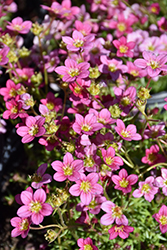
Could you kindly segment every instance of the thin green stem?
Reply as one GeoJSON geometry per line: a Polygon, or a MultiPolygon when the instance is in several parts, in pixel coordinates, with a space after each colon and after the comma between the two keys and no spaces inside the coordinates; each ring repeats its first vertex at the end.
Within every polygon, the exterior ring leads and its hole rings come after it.
{"type": "Polygon", "coordinates": [[[165,166],[167,166],[167,163],[158,163],[150,167],[140,174],[139,177],[140,177],[147,172],[153,169],[154,168],[155,168],[162,165],[165,166]]]}
{"type": "Polygon", "coordinates": [[[116,153],[116,155],[120,157],[124,162],[124,163],[130,167],[130,168],[134,169],[134,165],[133,165],[120,155],[121,154],[116,153]]]}

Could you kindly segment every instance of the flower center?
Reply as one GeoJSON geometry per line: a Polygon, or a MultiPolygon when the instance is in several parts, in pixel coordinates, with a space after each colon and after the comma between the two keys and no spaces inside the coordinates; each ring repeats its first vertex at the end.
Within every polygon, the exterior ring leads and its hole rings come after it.
{"type": "Polygon", "coordinates": [[[82,130],[87,132],[91,130],[91,127],[87,124],[83,124],[81,128],[82,130]]]}
{"type": "Polygon", "coordinates": [[[40,202],[38,201],[32,201],[30,204],[30,210],[35,213],[39,213],[42,208],[42,206],[40,202]]]}
{"type": "Polygon", "coordinates": [[[15,30],[21,31],[19,30],[21,30],[21,26],[16,24],[16,25],[13,26],[15,30]]]}
{"type": "Polygon", "coordinates": [[[149,45],[151,46],[148,46],[148,50],[153,51],[155,50],[155,47],[153,45],[149,45]]]}
{"type": "Polygon", "coordinates": [[[106,157],[105,161],[107,165],[111,165],[113,163],[114,159],[110,157],[106,157]]]}
{"type": "Polygon", "coordinates": [[[164,215],[160,217],[159,220],[162,226],[163,225],[167,225],[167,216],[164,216],[164,215]]]}
{"type": "Polygon", "coordinates": [[[148,156],[148,160],[151,162],[154,162],[157,158],[155,154],[154,153],[150,153],[148,156]]]}
{"type": "Polygon", "coordinates": [[[128,47],[124,45],[121,45],[119,48],[120,52],[122,53],[126,53],[128,51],[128,47]]]}
{"type": "Polygon", "coordinates": [[[128,186],[129,182],[124,178],[120,181],[119,182],[119,183],[122,188],[126,188],[128,186]]]}
{"type": "Polygon", "coordinates": [[[126,30],[126,25],[123,23],[119,23],[117,26],[118,30],[122,32],[126,30]]]}
{"type": "Polygon", "coordinates": [[[152,61],[154,60],[150,61],[147,65],[147,66],[151,66],[152,69],[155,69],[159,67],[159,63],[156,61],[152,61]]]}
{"type": "Polygon", "coordinates": [[[73,168],[72,168],[69,166],[65,166],[63,167],[64,175],[67,176],[71,176],[73,173],[73,168]]]}
{"type": "Polygon", "coordinates": [[[135,77],[139,75],[139,72],[136,70],[131,70],[130,73],[132,75],[135,77]]]}
{"type": "Polygon", "coordinates": [[[142,193],[149,193],[150,189],[151,189],[150,185],[146,183],[146,185],[145,183],[142,187],[142,191],[141,189],[142,193]]]}
{"type": "Polygon", "coordinates": [[[75,43],[74,41],[73,45],[78,48],[83,46],[84,42],[81,40],[75,40],[75,43]]]}
{"type": "Polygon", "coordinates": [[[81,186],[80,184],[80,188],[81,192],[82,190],[86,193],[88,193],[89,190],[90,192],[91,186],[91,185],[89,181],[88,180],[86,181],[82,181],[81,186]]]}
{"type": "Polygon", "coordinates": [[[130,137],[130,132],[126,130],[123,130],[121,133],[122,136],[126,138],[130,137]]]}
{"type": "Polygon", "coordinates": [[[78,76],[79,74],[79,69],[75,68],[71,68],[73,69],[70,69],[69,73],[71,77],[78,76]]]}
{"type": "Polygon", "coordinates": [[[79,86],[77,86],[74,88],[74,92],[77,94],[81,94],[82,90],[79,86]]]}
{"type": "Polygon", "coordinates": [[[90,244],[86,244],[84,247],[84,250],[93,250],[92,246],[90,244]]]}
{"type": "Polygon", "coordinates": [[[35,124],[30,128],[28,133],[32,136],[34,136],[38,133],[39,129],[38,125],[36,124],[35,124]]]}
{"type": "Polygon", "coordinates": [[[95,163],[91,156],[87,157],[86,158],[84,161],[84,165],[87,167],[91,167],[90,168],[94,166],[95,163]]]}
{"type": "Polygon", "coordinates": [[[124,225],[120,225],[122,226],[115,226],[115,227],[114,231],[117,232],[123,232],[124,225]]]}
{"type": "Polygon", "coordinates": [[[31,180],[38,183],[38,182],[42,181],[42,176],[39,174],[35,173],[31,178],[31,180]]]}
{"type": "Polygon", "coordinates": [[[49,110],[55,109],[54,108],[54,103],[50,102],[49,101],[46,105],[49,110]]]}
{"type": "Polygon", "coordinates": [[[27,218],[26,218],[21,221],[19,229],[22,231],[23,231],[27,230],[29,226],[29,222],[27,218]]]}
{"type": "Polygon", "coordinates": [[[121,100],[121,104],[124,106],[128,106],[131,102],[130,98],[128,97],[123,97],[121,100]]]}
{"type": "Polygon", "coordinates": [[[15,89],[13,87],[9,92],[9,93],[11,97],[15,97],[17,93],[15,89]]]}
{"type": "Polygon", "coordinates": [[[108,67],[109,71],[114,72],[116,71],[116,66],[114,64],[110,64],[108,67]]]}
{"type": "Polygon", "coordinates": [[[112,216],[118,218],[120,218],[122,215],[122,211],[120,207],[116,206],[112,208],[112,216]]]}
{"type": "Polygon", "coordinates": [[[13,114],[17,114],[18,112],[18,108],[14,106],[11,110],[12,115],[13,114]]]}

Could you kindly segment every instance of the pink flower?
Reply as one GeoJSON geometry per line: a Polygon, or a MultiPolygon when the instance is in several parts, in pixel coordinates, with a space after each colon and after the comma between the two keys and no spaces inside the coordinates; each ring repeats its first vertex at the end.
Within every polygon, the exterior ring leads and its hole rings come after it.
{"type": "Polygon", "coordinates": [[[95,36],[96,35],[91,34],[87,36],[85,36],[80,32],[76,30],[74,30],[72,34],[72,38],[67,36],[62,37],[62,41],[63,40],[66,45],[67,43],[67,49],[70,51],[79,51],[80,49],[85,50],[85,49],[89,49],[93,46],[91,42],[94,40],[95,36]]]}
{"type": "Polygon", "coordinates": [[[93,114],[97,117],[97,121],[100,123],[102,123],[105,127],[110,128],[110,125],[108,124],[112,124],[116,122],[116,120],[111,118],[111,113],[107,110],[109,109],[102,109],[99,113],[94,109],[90,108],[92,109],[89,109],[89,114],[93,114]]]}
{"type": "Polygon", "coordinates": [[[91,238],[87,237],[89,238],[83,239],[84,238],[79,238],[77,241],[78,246],[80,247],[79,250],[98,250],[98,249],[95,245],[94,246],[92,241],[91,238]]]}
{"type": "Polygon", "coordinates": [[[13,19],[12,22],[8,22],[8,25],[6,27],[10,30],[15,31],[21,34],[27,34],[31,28],[32,24],[32,22],[30,21],[24,21],[23,23],[23,19],[21,17],[17,17],[13,19]]]}
{"type": "Polygon", "coordinates": [[[52,178],[50,174],[45,174],[45,172],[47,168],[47,163],[43,163],[45,164],[40,165],[36,172],[32,177],[31,180],[33,181],[31,185],[34,189],[37,189],[41,187],[45,184],[50,183],[52,180],[52,178]]]}
{"type": "Polygon", "coordinates": [[[27,143],[32,141],[35,137],[39,137],[43,135],[46,131],[44,127],[43,128],[44,121],[45,123],[45,118],[43,117],[37,116],[39,117],[28,116],[25,122],[26,126],[22,126],[17,129],[17,134],[23,137],[22,139],[22,143],[27,143]]]}
{"type": "Polygon", "coordinates": [[[8,51],[9,53],[10,48],[6,46],[5,46],[1,49],[0,50],[0,65],[2,65],[2,66],[6,64],[9,60],[7,57],[8,51]]]}
{"type": "Polygon", "coordinates": [[[147,74],[151,77],[155,77],[159,75],[161,71],[167,71],[167,65],[164,64],[167,62],[167,54],[162,54],[157,56],[153,53],[148,51],[143,51],[143,53],[142,54],[144,59],[136,59],[134,62],[134,63],[137,67],[146,69],[147,70],[147,74]]]}
{"type": "Polygon", "coordinates": [[[120,166],[122,166],[124,164],[122,159],[120,157],[116,156],[115,155],[115,149],[113,147],[109,147],[106,151],[104,148],[101,149],[102,155],[104,161],[112,170],[116,170],[120,168],[120,166]]]}
{"type": "Polygon", "coordinates": [[[85,117],[85,118],[79,114],[76,114],[75,117],[75,122],[72,126],[73,130],[77,133],[79,134],[83,133],[87,135],[91,135],[96,131],[101,129],[102,127],[103,129],[103,124],[97,122],[97,119],[95,115],[93,114],[87,114],[85,117]]]}
{"type": "Polygon", "coordinates": [[[46,194],[44,190],[42,189],[38,189],[32,195],[32,193],[27,191],[23,191],[21,194],[21,201],[22,201],[24,205],[19,208],[16,214],[22,218],[29,217],[31,217],[32,223],[38,225],[43,221],[44,217],[44,216],[48,216],[51,215],[53,209],[52,208],[50,204],[45,203],[46,199],[46,194]]]}
{"type": "Polygon", "coordinates": [[[42,99],[40,100],[42,104],[46,105],[49,110],[55,110],[56,112],[60,110],[62,107],[62,99],[60,98],[56,98],[54,94],[52,92],[48,92],[46,98],[47,99],[42,99]]]}
{"type": "Polygon", "coordinates": [[[132,174],[128,176],[128,174],[126,170],[125,169],[121,169],[119,172],[119,175],[114,175],[111,177],[112,181],[117,185],[113,188],[120,190],[124,193],[128,193],[131,192],[132,188],[131,186],[135,184],[138,180],[138,176],[134,174],[132,174]]]}
{"type": "Polygon", "coordinates": [[[149,11],[157,15],[159,14],[160,10],[160,8],[159,3],[154,3],[149,6],[149,11]]]}
{"type": "Polygon", "coordinates": [[[91,26],[88,21],[82,22],[78,20],[75,21],[75,26],[77,30],[83,34],[85,36],[89,35],[91,32],[92,27],[91,26]]]}
{"type": "Polygon", "coordinates": [[[158,213],[154,214],[153,217],[159,224],[160,222],[160,229],[162,233],[166,233],[167,231],[167,207],[166,205],[162,205],[158,213]]]}
{"type": "Polygon", "coordinates": [[[62,162],[57,160],[57,161],[52,162],[51,166],[52,166],[55,171],[58,171],[54,174],[53,178],[57,181],[61,182],[67,179],[71,181],[75,181],[79,179],[80,177],[80,173],[83,172],[83,161],[81,160],[74,160],[72,154],[67,152],[63,158],[63,164],[62,162]]]}
{"type": "Polygon", "coordinates": [[[117,226],[119,225],[116,225],[114,226],[108,230],[108,232],[110,235],[109,239],[111,240],[116,238],[118,236],[122,238],[123,239],[124,239],[129,237],[129,233],[134,231],[134,228],[129,226],[121,225],[117,226]]]}
{"type": "Polygon", "coordinates": [[[153,145],[149,148],[151,149],[146,149],[145,154],[147,155],[143,157],[142,157],[141,161],[146,164],[149,164],[151,166],[157,163],[161,162],[165,162],[165,157],[160,154],[158,154],[159,150],[159,149],[158,145],[153,145]]]}
{"type": "Polygon", "coordinates": [[[142,70],[142,69],[134,65],[135,64],[129,61],[127,61],[128,72],[127,70],[127,72],[134,77],[140,77],[141,78],[146,76],[147,74],[146,70],[142,70]]]}
{"type": "Polygon", "coordinates": [[[115,128],[116,132],[125,140],[129,141],[134,140],[141,140],[142,138],[140,134],[136,133],[136,126],[131,124],[126,127],[128,128],[125,128],[125,125],[122,120],[118,119],[117,120],[117,126],[115,128]]]}
{"type": "Polygon", "coordinates": [[[167,19],[165,17],[161,17],[161,19],[157,21],[158,27],[161,32],[167,31],[167,19]]]}
{"type": "Polygon", "coordinates": [[[12,80],[8,79],[10,80],[7,80],[6,85],[6,87],[0,88],[0,95],[4,96],[4,100],[6,101],[12,98],[14,98],[18,95],[17,91],[21,88],[21,84],[17,84],[17,86],[12,80]]]}
{"type": "Polygon", "coordinates": [[[99,180],[98,174],[94,173],[91,173],[86,176],[85,174],[81,173],[80,176],[80,180],[79,180],[75,182],[77,183],[70,187],[69,192],[70,194],[74,196],[78,196],[80,195],[81,202],[86,205],[89,205],[93,198],[93,195],[100,194],[103,192],[103,189],[101,185],[99,184],[97,184],[98,178],[99,180]]]}
{"type": "Polygon", "coordinates": [[[12,226],[15,227],[12,231],[11,233],[11,237],[16,237],[20,235],[21,235],[22,238],[25,238],[26,237],[28,233],[30,228],[29,228],[31,224],[31,222],[30,218],[25,218],[15,217],[10,220],[12,226]]]}
{"type": "Polygon", "coordinates": [[[86,62],[84,62],[77,64],[77,62],[72,59],[66,59],[65,62],[65,66],[62,66],[56,67],[55,72],[59,74],[59,75],[63,75],[63,81],[67,82],[71,82],[76,80],[75,79],[78,77],[81,78],[85,78],[89,76],[89,72],[88,70],[90,66],[90,64],[86,62]]]}
{"type": "Polygon", "coordinates": [[[115,221],[117,225],[123,225],[127,226],[128,224],[128,220],[124,214],[123,215],[121,207],[117,206],[117,205],[110,201],[106,201],[102,203],[101,208],[102,210],[106,212],[106,214],[105,214],[101,217],[100,222],[103,225],[110,225],[114,223],[114,221],[115,221]]]}
{"type": "Polygon", "coordinates": [[[139,182],[139,189],[137,189],[133,192],[133,196],[136,198],[142,197],[144,194],[144,198],[148,201],[150,202],[154,199],[154,195],[158,192],[158,188],[154,186],[153,185],[154,181],[154,177],[150,176],[151,177],[147,177],[145,181],[139,182]]]}
{"type": "Polygon", "coordinates": [[[130,50],[133,49],[135,47],[135,43],[133,42],[127,42],[127,41],[126,37],[122,36],[119,40],[114,40],[113,43],[116,48],[117,48],[117,56],[120,57],[126,56],[129,57],[133,57],[133,52],[130,50]]]}
{"type": "Polygon", "coordinates": [[[162,189],[163,194],[166,196],[167,196],[167,169],[163,168],[161,170],[161,176],[160,176],[155,179],[155,184],[157,187],[161,187],[162,189]]]}

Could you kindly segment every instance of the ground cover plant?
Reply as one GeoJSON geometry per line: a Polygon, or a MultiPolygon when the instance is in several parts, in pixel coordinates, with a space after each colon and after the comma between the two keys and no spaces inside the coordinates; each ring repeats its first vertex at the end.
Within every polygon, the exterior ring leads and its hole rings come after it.
{"type": "Polygon", "coordinates": [[[17,140],[24,147],[23,154],[18,156],[20,160],[15,171],[11,170],[9,191],[3,201],[7,203],[10,211],[14,207],[15,213],[10,219],[10,227],[11,239],[20,238],[13,243],[12,249],[78,249],[82,250],[125,249],[154,249],[163,250],[167,249],[167,135],[166,131],[167,121],[167,59],[167,1],[150,1],[102,0],[72,1],[68,0],[58,1],[41,1],[40,8],[43,12],[42,20],[17,16],[18,6],[14,1],[1,1],[0,32],[0,62],[2,79],[0,89],[1,110],[0,133],[6,135],[12,130],[17,136],[17,140]],[[163,91],[165,95],[161,107],[155,102],[153,106],[148,105],[153,95],[163,91]],[[18,183],[20,192],[13,193],[10,189],[18,183]],[[28,36],[32,39],[31,43],[26,43],[28,36]],[[33,242],[39,238],[37,245],[33,242]]]}

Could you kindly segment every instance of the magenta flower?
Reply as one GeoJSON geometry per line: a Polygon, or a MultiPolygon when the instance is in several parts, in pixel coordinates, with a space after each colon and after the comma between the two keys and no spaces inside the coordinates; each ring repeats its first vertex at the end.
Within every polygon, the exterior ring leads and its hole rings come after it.
{"type": "Polygon", "coordinates": [[[151,149],[146,149],[145,154],[147,155],[143,157],[142,157],[141,161],[146,164],[149,164],[151,166],[157,163],[161,162],[165,162],[165,160],[166,160],[164,156],[160,154],[158,154],[159,150],[159,149],[158,145],[153,145],[149,148],[151,149]]]}
{"type": "Polygon", "coordinates": [[[160,10],[160,8],[159,3],[154,3],[149,6],[149,11],[157,15],[159,14],[160,10]]]}
{"type": "Polygon", "coordinates": [[[93,198],[93,195],[100,194],[103,192],[103,189],[101,185],[97,183],[99,178],[97,173],[91,173],[86,176],[85,174],[81,173],[80,176],[80,180],[79,180],[75,182],[77,183],[70,187],[69,192],[70,194],[74,196],[78,196],[80,195],[81,202],[86,205],[89,205],[93,198]]]}
{"type": "Polygon", "coordinates": [[[132,174],[128,176],[128,174],[126,170],[125,169],[121,169],[119,172],[119,175],[114,175],[111,177],[112,181],[117,185],[113,188],[120,190],[124,193],[128,193],[132,191],[132,187],[131,186],[135,184],[138,180],[138,176],[134,174],[132,174]]]}
{"type": "Polygon", "coordinates": [[[89,35],[91,32],[92,27],[91,26],[89,23],[89,21],[82,22],[78,20],[76,20],[75,23],[75,28],[85,36],[89,35]]]}
{"type": "Polygon", "coordinates": [[[21,126],[16,130],[17,134],[23,137],[22,139],[22,143],[27,143],[32,141],[35,137],[39,137],[43,135],[46,131],[44,127],[43,128],[44,121],[45,123],[45,118],[43,117],[37,116],[39,117],[28,116],[25,122],[26,126],[21,126]]]}
{"type": "Polygon", "coordinates": [[[120,157],[116,156],[115,155],[115,149],[113,147],[109,147],[106,151],[104,148],[101,149],[102,155],[104,161],[112,170],[116,170],[120,168],[120,166],[122,166],[124,164],[122,159],[120,157]]]}
{"type": "Polygon", "coordinates": [[[103,225],[110,225],[114,223],[114,220],[117,225],[123,225],[127,226],[128,224],[128,220],[124,214],[123,213],[121,207],[117,206],[117,205],[110,201],[106,201],[102,203],[101,208],[102,210],[106,212],[106,214],[105,214],[101,217],[100,222],[103,225]]]}
{"type": "Polygon", "coordinates": [[[116,238],[118,236],[122,238],[123,239],[125,239],[129,237],[129,233],[134,231],[134,228],[130,226],[121,225],[117,226],[119,225],[114,225],[113,227],[108,230],[108,232],[110,235],[109,239],[111,240],[116,238]]]}
{"type": "Polygon", "coordinates": [[[137,141],[142,139],[141,135],[137,133],[136,132],[136,126],[131,124],[126,127],[128,128],[125,128],[125,125],[123,121],[119,119],[117,119],[117,126],[115,128],[116,131],[123,139],[128,141],[137,140],[137,141]]]}
{"type": "Polygon", "coordinates": [[[50,174],[45,174],[45,172],[47,168],[47,163],[43,163],[45,164],[40,165],[36,172],[32,177],[33,178],[31,178],[33,182],[32,182],[31,186],[35,189],[37,189],[41,187],[45,184],[50,183],[52,180],[52,178],[50,174]]]}
{"type": "Polygon", "coordinates": [[[97,119],[95,115],[93,114],[87,114],[84,119],[83,115],[77,114],[75,116],[75,122],[72,126],[73,129],[76,133],[81,134],[83,133],[87,135],[91,135],[96,131],[101,129],[102,127],[103,129],[103,124],[97,122],[97,119]]]}
{"type": "Polygon", "coordinates": [[[134,62],[134,63],[137,67],[142,68],[147,70],[147,74],[151,77],[155,77],[159,75],[161,71],[167,71],[167,65],[164,64],[167,62],[167,54],[162,54],[157,56],[153,53],[149,51],[143,51],[143,53],[142,54],[144,59],[136,59],[134,62]]]}
{"type": "Polygon", "coordinates": [[[2,66],[6,64],[9,60],[7,57],[8,51],[9,53],[10,48],[6,46],[5,46],[1,49],[0,50],[0,65],[2,65],[2,66]]]}
{"type": "Polygon", "coordinates": [[[111,118],[111,113],[107,110],[109,109],[102,109],[99,113],[94,109],[90,108],[92,109],[89,109],[89,114],[91,114],[91,113],[95,115],[97,117],[97,121],[100,123],[102,123],[105,127],[110,128],[110,125],[108,124],[112,124],[116,122],[116,120],[111,118]]]}
{"type": "Polygon", "coordinates": [[[167,231],[167,207],[166,205],[162,205],[162,206],[159,211],[159,212],[153,215],[153,219],[154,217],[155,219],[159,224],[160,222],[160,229],[162,233],[166,233],[167,231]]]}
{"type": "Polygon", "coordinates": [[[85,36],[80,32],[76,30],[74,30],[72,34],[72,38],[67,36],[62,37],[63,42],[67,45],[67,49],[70,51],[79,51],[81,49],[83,50],[88,49],[92,49],[90,48],[94,45],[91,42],[95,39],[95,35],[91,34],[87,36],[85,36]]]}
{"type": "Polygon", "coordinates": [[[147,177],[145,181],[139,182],[139,189],[136,189],[133,193],[132,195],[136,198],[139,198],[143,196],[144,194],[144,198],[148,201],[150,202],[154,199],[154,195],[158,192],[158,188],[154,186],[153,187],[154,181],[154,177],[150,176],[151,177],[147,177]]]}
{"type": "Polygon", "coordinates": [[[10,220],[12,226],[15,227],[12,231],[11,233],[11,237],[16,237],[20,235],[21,235],[22,238],[25,238],[26,237],[28,233],[30,228],[31,222],[30,218],[25,218],[15,217],[10,220]]]}
{"type": "Polygon", "coordinates": [[[114,40],[113,43],[116,48],[117,48],[117,54],[115,54],[119,57],[127,56],[128,57],[133,57],[133,52],[130,50],[133,49],[135,46],[135,42],[127,42],[127,41],[126,37],[122,36],[119,40],[114,40]]]}
{"type": "Polygon", "coordinates": [[[162,189],[163,194],[166,196],[167,196],[167,169],[163,168],[161,170],[161,176],[160,176],[155,179],[155,184],[157,187],[161,187],[162,189]]]}
{"type": "Polygon", "coordinates": [[[17,32],[21,34],[26,34],[30,31],[32,24],[32,22],[30,21],[24,21],[23,23],[23,19],[21,17],[17,17],[13,19],[12,22],[8,22],[8,25],[6,27],[10,30],[17,32]]]}
{"type": "Polygon", "coordinates": [[[65,66],[62,66],[56,67],[55,72],[60,75],[63,75],[63,81],[67,82],[71,82],[76,80],[77,77],[81,78],[85,78],[89,76],[89,72],[88,70],[90,66],[90,64],[86,62],[84,62],[77,64],[77,62],[75,60],[71,59],[66,59],[65,62],[65,66]]]}
{"type": "Polygon", "coordinates": [[[17,212],[17,215],[22,218],[29,217],[31,217],[32,223],[38,225],[43,221],[44,217],[44,216],[48,216],[51,215],[53,209],[52,208],[50,204],[45,203],[46,199],[46,194],[44,190],[42,189],[37,189],[33,195],[32,193],[27,191],[23,191],[21,194],[21,201],[22,201],[24,205],[19,208],[17,212]]]}
{"type": "Polygon", "coordinates": [[[55,171],[58,171],[53,175],[54,180],[61,182],[67,179],[71,181],[77,181],[80,177],[80,173],[83,172],[83,161],[81,160],[74,160],[72,154],[68,152],[67,152],[63,158],[63,164],[62,162],[57,160],[57,161],[52,162],[51,165],[55,171]]]}
{"type": "Polygon", "coordinates": [[[79,250],[98,250],[98,249],[95,245],[94,246],[92,241],[91,238],[87,237],[89,238],[83,239],[84,238],[79,238],[77,241],[78,246],[80,247],[79,250]]]}
{"type": "Polygon", "coordinates": [[[4,100],[6,101],[12,98],[15,98],[16,97],[18,93],[16,92],[21,88],[21,84],[17,84],[17,86],[12,80],[8,79],[10,80],[7,80],[6,85],[6,87],[0,88],[0,95],[4,96],[4,100]]]}

